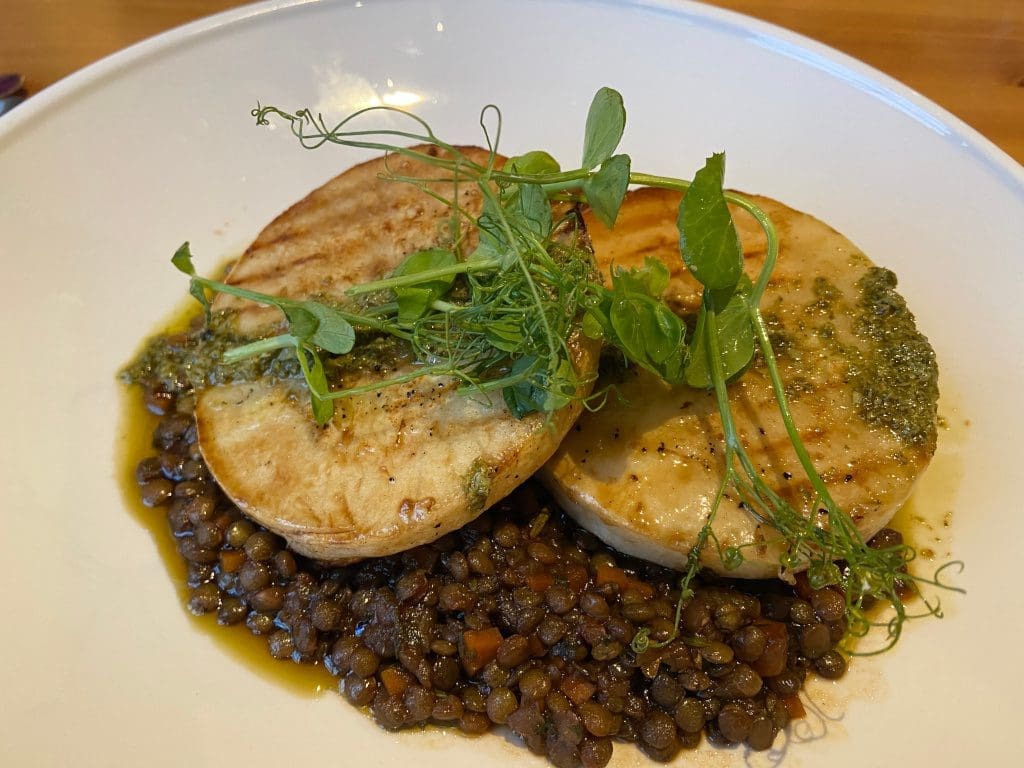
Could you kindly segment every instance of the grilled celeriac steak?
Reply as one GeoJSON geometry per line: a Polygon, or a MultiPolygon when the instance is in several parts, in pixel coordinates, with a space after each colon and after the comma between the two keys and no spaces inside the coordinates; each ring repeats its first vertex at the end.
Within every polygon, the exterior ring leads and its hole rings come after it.
{"type": "MultiPolygon", "coordinates": [[[[817,219],[766,198],[754,197],[776,225],[782,250],[761,305],[797,426],[814,462],[837,503],[849,513],[865,538],[880,530],[906,500],[915,481],[934,454],[936,435],[937,370],[933,352],[897,291],[894,273],[876,266],[847,239],[817,219]]],[[[558,499],[583,526],[622,551],[672,567],[682,567],[707,517],[724,471],[722,424],[711,392],[667,385],[638,367],[605,370],[597,387],[613,386],[617,392],[603,409],[582,416],[541,474],[558,499]]],[[[591,215],[585,217],[599,266],[606,276],[613,267],[641,267],[646,257],[656,257],[670,266],[672,277],[665,299],[679,315],[694,317],[701,300],[700,286],[688,273],[679,254],[676,221],[680,196],[670,192],[645,188],[630,193],[611,232],[591,215]]],[[[762,478],[804,515],[821,515],[783,426],[761,355],[728,390],[742,441],[762,478]]],[[[777,576],[783,547],[772,527],[757,522],[732,493],[722,504],[712,527],[722,547],[741,546],[746,561],[736,570],[726,571],[714,545],[704,548],[702,564],[722,574],[751,578],[777,576]]],[[[735,207],[732,212],[742,239],[746,272],[754,278],[763,263],[767,240],[752,217],[735,207]]]]}
{"type": "MultiPolygon", "coordinates": [[[[556,412],[549,426],[539,413],[517,421],[507,410],[499,393],[491,397],[458,393],[453,379],[430,377],[339,401],[333,421],[322,428],[315,423],[304,383],[264,379],[205,388],[198,396],[196,412],[200,448],[217,482],[247,515],[284,537],[297,552],[322,560],[338,563],[398,552],[433,540],[464,525],[527,478],[548,459],[578,414],[578,404],[556,412]]],[[[467,180],[455,185],[443,171],[420,162],[392,156],[358,165],[318,189],[270,223],[232,269],[227,282],[250,289],[289,298],[341,297],[347,287],[387,276],[411,252],[452,243],[450,208],[407,183],[382,180],[381,173],[428,179],[431,192],[457,200],[463,209],[477,215],[482,205],[478,189],[467,180]]],[[[340,384],[346,388],[403,374],[411,369],[410,357],[398,344],[376,343],[355,351],[340,384]]],[[[280,332],[283,320],[277,310],[219,295],[214,310],[233,309],[239,332],[256,337],[280,332]]],[[[583,339],[571,344],[580,373],[596,371],[596,345],[583,339]]],[[[486,162],[486,151],[472,148],[461,150],[477,163],[486,162]]]]}

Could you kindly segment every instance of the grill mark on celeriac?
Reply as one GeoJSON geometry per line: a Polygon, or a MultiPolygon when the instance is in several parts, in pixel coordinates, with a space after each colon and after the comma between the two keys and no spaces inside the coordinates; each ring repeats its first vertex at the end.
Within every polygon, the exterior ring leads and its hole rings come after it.
{"type": "MultiPolygon", "coordinates": [[[[778,264],[768,283],[762,311],[777,313],[769,330],[789,338],[778,352],[778,365],[788,389],[796,386],[789,403],[809,453],[840,505],[845,507],[867,536],[880,527],[907,495],[914,480],[931,456],[927,447],[904,446],[890,429],[869,427],[858,415],[851,383],[850,360],[869,349],[868,341],[856,335],[852,314],[857,312],[858,281],[872,266],[862,253],[828,226],[768,199],[754,198],[775,222],[781,245],[778,264]],[[823,303],[815,279],[825,276],[835,297],[823,303]],[[834,339],[819,338],[817,331],[827,323],[833,327],[834,339]]],[[[684,389],[671,390],[647,374],[630,369],[615,381],[623,397],[643,406],[632,410],[614,403],[597,413],[584,415],[542,474],[557,496],[582,523],[624,551],[679,568],[694,541],[723,471],[722,429],[712,396],[684,389]],[[641,500],[645,516],[640,522],[632,512],[641,500]],[[628,481],[631,474],[647,478],[648,485],[628,481]],[[675,519],[673,509],[683,510],[681,519],[675,519]]],[[[678,197],[653,189],[629,193],[613,233],[590,221],[599,266],[641,266],[646,256],[658,257],[670,266],[671,281],[665,296],[674,310],[691,314],[699,308],[700,287],[680,262],[675,220],[678,197]]],[[[762,362],[757,358],[751,370],[730,389],[738,427],[755,467],[797,509],[818,516],[813,493],[783,428],[762,362]]],[[[730,502],[720,512],[714,528],[723,544],[756,542],[765,534],[759,525],[730,502]]],[[[764,259],[766,240],[750,216],[734,213],[744,248],[744,269],[754,278],[764,259]]],[[[763,578],[777,573],[779,550],[776,544],[759,553],[755,545],[740,571],[725,575],[763,578]]],[[[705,551],[704,565],[725,573],[715,554],[705,551]]]]}
{"type": "MultiPolygon", "coordinates": [[[[241,389],[232,385],[204,390],[196,403],[199,442],[212,472],[229,497],[245,500],[245,513],[287,538],[297,552],[335,563],[392,553],[426,543],[462,526],[532,473],[549,456],[580,409],[576,404],[555,414],[549,429],[540,415],[514,420],[498,395],[487,405],[478,398],[464,397],[450,381],[426,379],[339,402],[334,421],[322,429],[313,422],[304,385],[260,380],[241,389]],[[485,499],[467,492],[466,479],[481,460],[493,469],[485,499]],[[402,520],[403,502],[434,499],[402,520]],[[259,477],[252,467],[267,462],[279,473],[259,477]]],[[[268,226],[230,273],[228,280],[254,290],[297,298],[320,296],[341,299],[348,286],[386,276],[412,251],[445,244],[450,236],[448,208],[409,185],[380,180],[381,160],[359,165],[326,184],[268,226]]],[[[214,308],[243,307],[235,318],[240,328],[265,334],[271,321],[280,324],[279,310],[243,305],[219,295],[214,308]]],[[[596,370],[595,344],[575,335],[568,340],[574,360],[585,374],[596,370]]],[[[391,159],[391,170],[404,175],[439,174],[404,159],[391,159]]],[[[465,209],[478,214],[480,197],[469,187],[458,190],[465,209]]],[[[345,385],[380,379],[380,374],[367,370],[342,375],[345,385]]],[[[466,149],[475,162],[487,161],[485,150],[466,149]]],[[[398,363],[389,373],[396,374],[410,368],[398,363]]]]}

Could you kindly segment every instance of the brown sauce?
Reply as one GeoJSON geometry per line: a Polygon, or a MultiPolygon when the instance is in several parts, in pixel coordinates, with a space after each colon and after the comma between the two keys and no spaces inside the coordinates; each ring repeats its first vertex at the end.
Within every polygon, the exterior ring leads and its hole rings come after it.
{"type": "MultiPolygon", "coordinates": [[[[937,447],[934,457],[920,478],[907,502],[897,511],[887,527],[900,532],[905,542],[916,551],[916,560],[908,567],[913,574],[929,579],[938,568],[954,560],[953,529],[956,513],[953,501],[963,477],[963,463],[960,453],[965,443],[971,422],[964,416],[959,397],[944,392],[940,397],[938,409],[939,416],[937,447]]],[[[923,585],[923,595],[931,603],[938,601],[943,615],[948,615],[957,602],[955,593],[923,585]]],[[[880,636],[848,641],[848,646],[857,653],[869,653],[884,638],[880,636]]],[[[870,620],[881,624],[893,614],[890,607],[881,605],[867,613],[870,620]]],[[[918,596],[908,593],[902,596],[912,613],[921,604],[918,596]]],[[[957,567],[953,567],[942,579],[943,583],[956,586],[957,567]]]]}
{"type": "MultiPolygon", "coordinates": [[[[118,483],[126,508],[139,524],[148,531],[166,571],[179,597],[179,608],[187,614],[193,626],[208,637],[219,647],[265,679],[296,695],[312,698],[337,687],[337,680],[320,664],[282,662],[267,654],[265,639],[252,634],[244,625],[220,626],[213,614],[196,616],[187,610],[189,594],[186,564],[176,548],[176,541],[169,529],[164,511],[159,508],[148,508],[140,500],[134,473],[139,460],[154,453],[150,438],[160,418],[145,408],[142,386],[123,386],[115,459],[118,483]]],[[[184,331],[197,312],[197,303],[190,297],[186,297],[171,311],[154,336],[184,331]]],[[[144,340],[136,352],[136,356],[149,342],[144,340]]]]}
{"type": "Polygon", "coordinates": [[[927,566],[936,567],[955,557],[952,535],[957,513],[953,503],[964,474],[961,452],[966,442],[971,423],[965,415],[958,395],[944,393],[939,399],[939,423],[937,449],[932,461],[920,479],[910,499],[891,521],[890,526],[902,532],[907,542],[917,550],[921,571],[927,566]]]}
{"type": "Polygon", "coordinates": [[[265,639],[252,634],[244,625],[220,626],[213,614],[195,616],[186,609],[189,591],[186,581],[186,564],[177,550],[175,540],[168,528],[165,512],[159,508],[148,508],[141,503],[134,475],[135,468],[139,461],[153,452],[150,444],[152,432],[159,419],[147,411],[144,405],[141,387],[124,387],[116,453],[117,478],[126,508],[139,524],[149,532],[155,547],[180,599],[179,608],[188,615],[192,626],[210,638],[216,645],[262,677],[299,696],[314,697],[337,688],[337,680],[320,664],[286,662],[274,658],[267,653],[265,639]]]}

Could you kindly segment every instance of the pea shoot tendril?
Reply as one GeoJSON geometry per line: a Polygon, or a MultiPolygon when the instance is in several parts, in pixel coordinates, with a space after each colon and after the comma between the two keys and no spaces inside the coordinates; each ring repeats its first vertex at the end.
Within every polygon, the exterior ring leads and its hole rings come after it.
{"type": "MultiPolygon", "coordinates": [[[[778,237],[770,218],[750,200],[723,189],[725,155],[713,154],[691,181],[632,171],[629,154],[616,153],[627,122],[621,96],[609,87],[597,91],[587,116],[580,166],[566,171],[545,151],[532,151],[500,162],[501,113],[493,104],[482,109],[480,121],[488,151],[482,163],[438,137],[424,119],[397,107],[377,106],[360,110],[333,125],[306,109],[290,113],[273,106],[259,106],[251,112],[260,126],[282,120],[305,149],[334,144],[403,156],[438,169],[437,179],[477,187],[483,211],[476,217],[428,185],[431,179],[386,173],[393,182],[411,184],[445,204],[451,211],[451,246],[411,253],[390,276],[348,289],[348,302],[299,301],[266,295],[197,276],[186,242],[171,261],[191,278],[191,292],[209,310],[208,290],[278,307],[289,325],[286,332],[231,350],[227,362],[293,347],[310,393],[314,418],[322,425],[331,421],[336,400],[430,375],[454,377],[468,392],[499,393],[517,418],[538,412],[549,415],[581,397],[588,381],[574,367],[569,339],[579,330],[670,383],[713,391],[724,433],[725,472],[710,511],[682,571],[674,632],[656,641],[641,629],[631,644],[636,653],[666,645],[678,638],[680,616],[706,548],[713,545],[726,569],[737,569],[745,560],[741,547],[721,547],[711,527],[723,499],[732,492],[758,522],[772,528],[787,547],[779,562],[782,573],[804,572],[812,590],[834,585],[843,592],[850,637],[858,638],[880,628],[885,636],[875,654],[895,645],[907,620],[943,614],[939,599],[924,596],[922,587],[963,593],[944,579],[961,561],[945,563],[928,578],[908,572],[916,553],[908,544],[874,548],[866,543],[849,515],[835,502],[807,452],[791,414],[760,304],[778,255],[778,237]],[[572,235],[577,220],[570,204],[585,204],[611,228],[630,184],[685,191],[678,216],[681,258],[704,290],[693,334],[662,300],[670,276],[664,263],[651,259],[640,269],[614,271],[609,289],[602,284],[591,255],[572,235]],[[805,517],[761,479],[739,436],[728,395],[727,383],[741,375],[758,352],[762,357],[786,432],[815,496],[816,516],[805,517]],[[330,389],[322,356],[347,354],[354,347],[356,329],[395,336],[409,343],[418,366],[394,378],[344,389],[330,389]],[[744,275],[742,248],[728,207],[730,203],[752,214],[766,235],[768,253],[755,280],[744,275]],[[361,127],[380,112],[407,122],[408,128],[361,127]],[[880,601],[891,608],[889,618],[874,620],[868,609],[880,601]],[[480,244],[465,254],[464,231],[475,228],[480,244]],[[907,594],[919,596],[922,609],[912,614],[904,600],[907,594]]],[[[597,393],[585,404],[597,408],[606,393],[597,393]]]]}

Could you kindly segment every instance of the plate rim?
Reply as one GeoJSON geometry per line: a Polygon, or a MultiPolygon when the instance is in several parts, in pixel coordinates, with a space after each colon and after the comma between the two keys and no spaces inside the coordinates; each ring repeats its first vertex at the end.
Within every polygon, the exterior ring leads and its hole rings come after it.
{"type": "MultiPolygon", "coordinates": [[[[69,76],[42,93],[46,99],[35,108],[27,108],[23,119],[12,123],[13,133],[7,131],[7,125],[0,119],[0,161],[5,139],[29,138],[19,132],[19,123],[23,127],[35,118],[53,119],[52,110],[78,105],[77,99],[89,104],[95,96],[94,88],[118,88],[122,77],[140,65],[144,67],[178,46],[197,43],[216,45],[218,29],[241,24],[265,14],[270,15],[299,6],[320,4],[327,6],[332,0],[270,0],[220,13],[159,34],[114,54],[69,76]]],[[[721,28],[731,37],[750,29],[765,29],[778,39],[795,41],[812,54],[830,52],[827,58],[847,68],[862,69],[883,85],[891,81],[896,87],[892,92],[898,94],[902,89],[913,95],[910,89],[867,65],[808,38],[734,12],[677,0],[626,0],[621,4],[608,0],[561,0],[566,9],[603,6],[628,13],[634,8],[665,10],[668,18],[683,24],[688,20],[715,25],[720,16],[728,21],[728,26],[721,28]],[[701,13],[687,15],[686,9],[693,9],[701,13]]],[[[991,179],[995,178],[999,166],[986,162],[976,153],[962,152],[961,157],[991,179]]],[[[942,108],[921,97],[932,114],[946,114],[942,108]]],[[[981,141],[975,143],[980,149],[989,141],[965,124],[966,131],[963,135],[973,132],[981,141]]],[[[403,2],[406,0],[370,0],[381,4],[403,2]]],[[[955,116],[946,115],[952,128],[958,122],[955,116]]],[[[882,100],[878,108],[892,109],[891,105],[882,100]]],[[[1019,205],[1024,199],[1017,193],[1015,204],[1019,205]]],[[[1019,176],[1021,169],[1009,168],[1019,176]]],[[[991,144],[997,154],[1002,151],[991,144]]]]}
{"type": "MultiPolygon", "coordinates": [[[[633,10],[664,14],[681,19],[692,19],[724,28],[729,34],[752,33],[757,37],[746,42],[764,47],[841,79],[943,136],[947,140],[960,139],[961,148],[972,154],[1024,200],[1024,167],[986,136],[944,107],[896,78],[853,56],[803,34],[743,13],[691,0],[559,0],[567,5],[603,6],[627,13],[633,10]]],[[[45,88],[0,120],[0,151],[22,130],[66,99],[81,95],[104,80],[149,58],[171,50],[190,40],[254,19],[306,6],[343,6],[342,0],[261,0],[206,16],[153,35],[106,56],[66,76],[45,88]]],[[[356,10],[369,4],[412,2],[416,0],[350,0],[347,10],[356,10]]]]}

